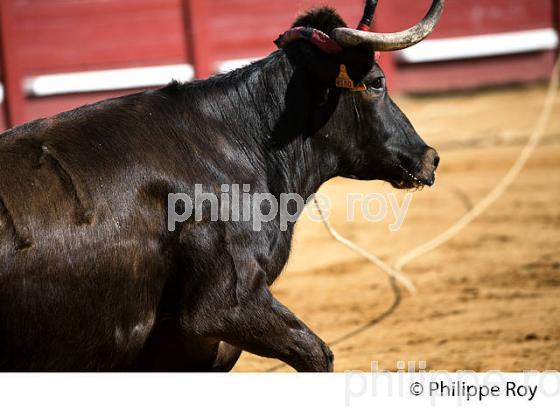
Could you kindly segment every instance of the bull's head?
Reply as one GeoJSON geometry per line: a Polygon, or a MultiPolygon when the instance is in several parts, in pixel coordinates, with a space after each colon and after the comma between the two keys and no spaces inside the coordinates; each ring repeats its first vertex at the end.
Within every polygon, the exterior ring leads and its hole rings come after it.
{"type": "Polygon", "coordinates": [[[322,107],[318,111],[313,133],[323,137],[323,148],[336,153],[341,164],[338,168],[343,176],[361,179],[379,179],[387,181],[397,188],[409,188],[433,185],[439,157],[436,151],[425,144],[408,120],[388,95],[384,75],[377,62],[377,52],[382,51],[393,51],[412,46],[427,37],[434,29],[442,13],[444,0],[434,0],[426,17],[414,27],[399,33],[375,33],[369,31],[378,0],[368,0],[358,29],[350,29],[334,11],[322,9],[311,12],[299,18],[291,29],[277,40],[276,44],[286,51],[295,65],[310,73],[316,89],[322,95],[316,104],[322,107]]]}

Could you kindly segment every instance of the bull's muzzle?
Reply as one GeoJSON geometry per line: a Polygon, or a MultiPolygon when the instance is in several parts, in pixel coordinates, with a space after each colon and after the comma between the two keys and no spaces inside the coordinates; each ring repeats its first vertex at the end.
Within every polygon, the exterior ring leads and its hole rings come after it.
{"type": "Polygon", "coordinates": [[[421,162],[421,169],[419,173],[418,172],[418,177],[429,186],[433,185],[435,181],[435,172],[440,162],[440,158],[436,150],[430,147],[428,147],[422,157],[421,162]]]}

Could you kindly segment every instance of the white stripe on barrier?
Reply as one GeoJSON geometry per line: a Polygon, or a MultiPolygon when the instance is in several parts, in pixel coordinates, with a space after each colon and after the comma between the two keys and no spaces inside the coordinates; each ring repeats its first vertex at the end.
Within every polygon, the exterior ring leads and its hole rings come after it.
{"type": "MultiPolygon", "coordinates": [[[[181,81],[191,81],[194,77],[194,68],[188,64],[118,69],[41,75],[27,78],[24,82],[24,90],[27,95],[36,96],[45,96],[75,93],[141,88],[164,85],[173,79],[181,81]]],[[[427,40],[410,48],[398,52],[398,59],[408,63],[419,63],[514,54],[555,49],[558,45],[558,34],[553,28],[535,30],[442,39],[427,40]]],[[[217,71],[223,73],[242,67],[258,59],[252,58],[225,60],[217,64],[217,71]]],[[[3,87],[0,86],[0,103],[3,99],[3,87]]]]}
{"type": "MultiPolygon", "coordinates": [[[[410,48],[398,52],[398,58],[402,61],[410,63],[417,63],[461,59],[477,58],[490,56],[514,54],[555,49],[558,45],[558,34],[553,28],[548,28],[514,32],[430,40],[426,40],[410,48]]],[[[219,63],[216,68],[218,72],[227,72],[248,65],[260,57],[249,58],[226,60],[219,63]]]]}
{"type": "Polygon", "coordinates": [[[217,72],[222,73],[228,72],[248,65],[262,57],[255,57],[253,58],[236,59],[221,61],[223,62],[218,63],[217,68],[217,72]]]}
{"type": "Polygon", "coordinates": [[[45,96],[74,93],[140,88],[164,85],[174,79],[180,81],[191,81],[194,76],[193,66],[186,64],[173,65],[92,71],[41,75],[27,78],[24,82],[24,90],[27,95],[36,96],[45,96]]]}
{"type": "Polygon", "coordinates": [[[398,57],[401,61],[409,63],[418,63],[475,58],[532,52],[555,49],[558,45],[558,34],[553,28],[494,34],[427,40],[407,49],[398,52],[398,57]]]}

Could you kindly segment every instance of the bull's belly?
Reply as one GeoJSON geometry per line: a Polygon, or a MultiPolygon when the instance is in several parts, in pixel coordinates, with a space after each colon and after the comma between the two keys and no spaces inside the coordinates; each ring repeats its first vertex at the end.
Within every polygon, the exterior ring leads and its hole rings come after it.
{"type": "Polygon", "coordinates": [[[141,240],[115,241],[119,247],[109,247],[111,240],[104,244],[77,246],[70,238],[60,243],[43,246],[36,241],[31,247],[14,252],[11,231],[0,225],[0,371],[211,371],[218,352],[218,341],[198,338],[178,324],[178,290],[183,284],[169,283],[169,278],[175,276],[164,255],[156,246],[138,246],[141,240]]]}
{"type": "Polygon", "coordinates": [[[162,298],[169,296],[156,290],[158,284],[135,280],[109,277],[105,275],[99,275],[93,280],[61,276],[53,278],[39,274],[22,276],[10,275],[0,275],[0,371],[210,371],[217,356],[219,341],[196,337],[190,334],[188,329],[182,328],[169,312],[158,318],[158,310],[162,298]]]}
{"type": "Polygon", "coordinates": [[[73,277],[69,275],[47,276],[38,273],[34,275],[0,275],[0,370],[27,371],[70,371],[125,370],[134,365],[155,323],[159,296],[154,283],[129,279],[122,275],[100,275],[93,278],[73,277]]]}

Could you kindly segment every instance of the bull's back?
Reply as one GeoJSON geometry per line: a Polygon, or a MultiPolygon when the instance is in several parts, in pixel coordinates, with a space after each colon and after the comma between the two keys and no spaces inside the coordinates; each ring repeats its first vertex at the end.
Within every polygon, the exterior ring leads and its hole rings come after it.
{"type": "MultiPolygon", "coordinates": [[[[118,141],[119,135],[110,129],[93,131],[95,121],[73,122],[63,117],[37,121],[0,136],[0,370],[86,370],[122,368],[131,364],[148,336],[156,317],[156,312],[167,276],[172,268],[166,262],[162,231],[165,224],[162,204],[154,178],[136,178],[133,173],[151,166],[132,162],[126,154],[130,141],[118,141]]],[[[86,112],[86,116],[95,114],[95,110],[86,112]]]]}

